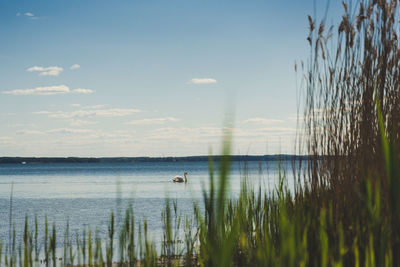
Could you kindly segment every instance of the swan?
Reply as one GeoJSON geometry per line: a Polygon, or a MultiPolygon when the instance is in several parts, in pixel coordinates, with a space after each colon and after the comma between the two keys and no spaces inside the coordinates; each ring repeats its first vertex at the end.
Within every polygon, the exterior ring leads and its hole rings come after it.
{"type": "Polygon", "coordinates": [[[187,172],[184,173],[184,178],[180,176],[176,176],[172,179],[174,183],[181,183],[185,182],[186,184],[187,180],[187,172]]]}

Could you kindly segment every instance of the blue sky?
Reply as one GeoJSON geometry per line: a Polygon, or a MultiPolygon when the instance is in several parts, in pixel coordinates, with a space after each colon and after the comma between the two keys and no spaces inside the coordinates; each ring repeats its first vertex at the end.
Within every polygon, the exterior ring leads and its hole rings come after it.
{"type": "MultiPolygon", "coordinates": [[[[177,1],[172,0],[120,1],[89,0],[49,1],[0,1],[0,124],[0,156],[173,156],[206,155],[210,146],[218,154],[224,120],[228,111],[233,110],[234,134],[233,154],[258,154],[293,153],[293,139],[296,129],[296,86],[295,61],[307,58],[307,14],[313,14],[314,4],[312,0],[257,1],[197,1],[193,0],[177,1]]],[[[339,1],[331,3],[330,14],[337,15],[339,1]]],[[[326,4],[318,3],[317,13],[322,14],[326,4]]]]}

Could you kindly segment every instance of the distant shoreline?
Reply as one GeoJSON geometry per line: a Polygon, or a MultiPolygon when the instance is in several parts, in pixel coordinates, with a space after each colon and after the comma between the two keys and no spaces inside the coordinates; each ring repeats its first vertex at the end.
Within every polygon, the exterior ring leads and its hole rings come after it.
{"type": "MultiPolygon", "coordinates": [[[[191,162],[208,161],[210,156],[188,156],[186,157],[101,157],[97,158],[93,157],[0,157],[0,164],[41,164],[64,163],[114,163],[157,162],[191,162]]],[[[276,161],[280,160],[284,161],[291,160],[301,160],[299,159],[307,160],[310,156],[303,156],[284,154],[279,154],[275,155],[234,155],[230,156],[231,161],[276,161]]],[[[222,156],[213,156],[213,161],[219,161],[222,156]]]]}

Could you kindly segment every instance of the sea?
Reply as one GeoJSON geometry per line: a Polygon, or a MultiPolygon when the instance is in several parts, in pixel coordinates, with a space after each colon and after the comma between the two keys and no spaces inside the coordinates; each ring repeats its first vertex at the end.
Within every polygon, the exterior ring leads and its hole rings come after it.
{"type": "MultiPolygon", "coordinates": [[[[193,206],[195,202],[201,209],[203,205],[203,193],[208,193],[210,172],[208,162],[204,161],[197,162],[134,162],[114,163],[110,162],[96,163],[64,163],[42,164],[0,164],[0,239],[4,245],[10,242],[11,234],[14,228],[17,242],[22,242],[24,225],[26,216],[32,230],[36,216],[38,221],[39,243],[43,242],[45,219],[46,215],[50,229],[54,224],[58,236],[57,247],[62,247],[62,238],[68,221],[70,234],[80,234],[90,228],[102,238],[106,238],[111,211],[115,214],[116,224],[120,225],[126,208],[131,204],[138,224],[146,220],[148,226],[149,236],[158,242],[162,235],[163,227],[161,214],[165,207],[167,199],[176,202],[179,214],[183,216],[193,214],[193,206]],[[173,183],[171,179],[177,175],[183,176],[184,171],[188,173],[187,183],[173,183]]],[[[268,161],[262,162],[254,161],[244,162],[236,161],[231,163],[229,178],[229,193],[231,197],[237,197],[240,190],[241,182],[245,179],[252,186],[256,188],[261,187],[263,191],[272,192],[277,188],[279,173],[284,174],[289,187],[293,186],[291,161],[268,161]]],[[[214,176],[217,182],[219,176],[218,163],[214,167],[214,176]]]]}

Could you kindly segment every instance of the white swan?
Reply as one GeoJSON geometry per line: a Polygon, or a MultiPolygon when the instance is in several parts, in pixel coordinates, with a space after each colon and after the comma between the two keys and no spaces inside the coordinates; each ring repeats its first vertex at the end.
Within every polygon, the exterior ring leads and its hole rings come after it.
{"type": "Polygon", "coordinates": [[[176,176],[172,179],[174,183],[181,183],[185,182],[186,184],[187,180],[187,172],[184,173],[184,178],[180,176],[176,176]]]}

